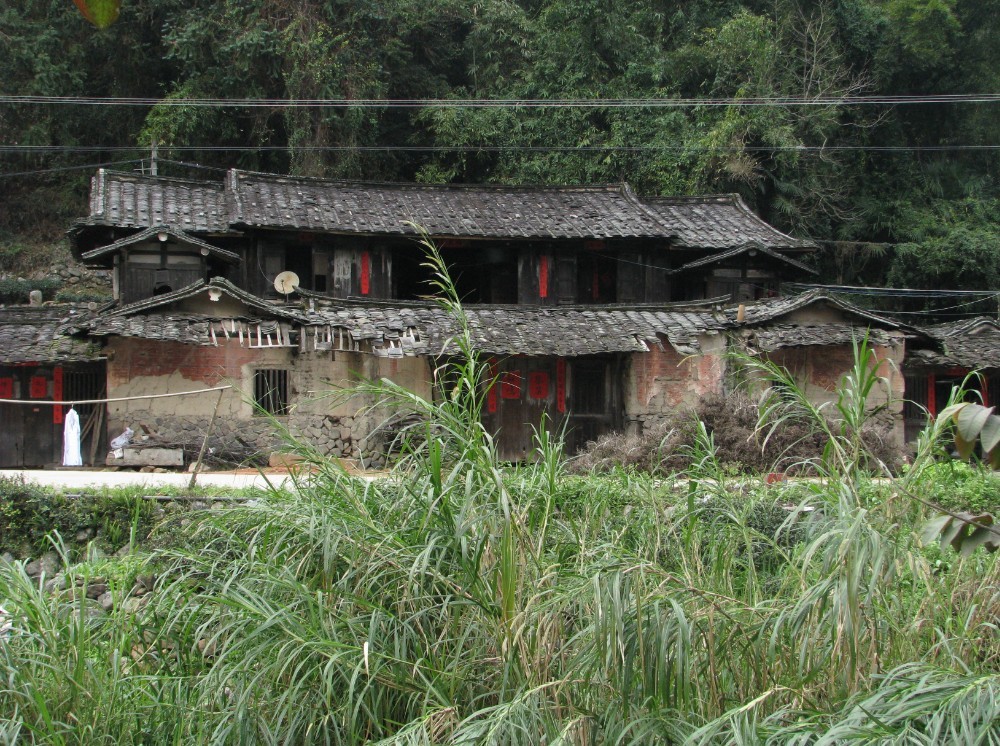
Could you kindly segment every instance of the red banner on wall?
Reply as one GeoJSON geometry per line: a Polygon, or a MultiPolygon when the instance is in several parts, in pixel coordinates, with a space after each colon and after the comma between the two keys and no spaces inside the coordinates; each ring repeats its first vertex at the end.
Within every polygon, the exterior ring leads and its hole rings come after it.
{"type": "Polygon", "coordinates": [[[43,399],[47,397],[48,382],[45,377],[38,376],[30,377],[29,390],[29,396],[33,399],[43,399]]]}
{"type": "Polygon", "coordinates": [[[550,385],[548,373],[543,371],[534,371],[528,375],[528,391],[531,398],[537,400],[548,398],[550,385]]]}
{"type": "MultiPolygon", "coordinates": [[[[60,366],[56,366],[53,372],[53,401],[63,401],[63,368],[60,366]]],[[[64,408],[61,406],[52,406],[53,425],[61,425],[64,421],[64,408]]]]}
{"type": "Polygon", "coordinates": [[[549,258],[543,255],[539,257],[539,295],[542,299],[547,298],[548,294],[549,276],[549,258]]]}
{"type": "Polygon", "coordinates": [[[521,395],[522,379],[521,371],[511,371],[501,375],[500,383],[501,397],[504,399],[519,399],[521,395]]]}
{"type": "Polygon", "coordinates": [[[4,377],[0,379],[0,399],[12,399],[14,390],[13,385],[14,382],[12,377],[4,377]]]}
{"type": "Polygon", "coordinates": [[[566,413],[566,363],[564,359],[559,359],[556,363],[556,400],[557,410],[561,413],[566,413]]]}
{"type": "Polygon", "coordinates": [[[371,265],[370,256],[368,251],[362,251],[360,259],[361,268],[360,281],[360,291],[362,295],[368,295],[370,291],[371,265]]]}

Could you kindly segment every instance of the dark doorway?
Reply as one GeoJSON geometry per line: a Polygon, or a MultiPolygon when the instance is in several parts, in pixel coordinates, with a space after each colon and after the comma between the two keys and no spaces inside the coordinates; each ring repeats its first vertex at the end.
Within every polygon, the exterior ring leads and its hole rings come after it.
{"type": "Polygon", "coordinates": [[[550,432],[561,432],[565,426],[565,447],[568,454],[576,453],[590,441],[608,432],[622,428],[623,408],[619,376],[622,367],[618,358],[602,356],[566,359],[522,356],[507,358],[494,363],[495,384],[488,394],[483,418],[485,426],[496,438],[497,450],[502,459],[514,462],[532,461],[535,457],[535,433],[544,420],[550,432]]]}
{"type": "MultiPolygon", "coordinates": [[[[0,398],[24,400],[21,404],[0,404],[0,468],[28,468],[61,465],[62,459],[64,417],[70,406],[44,402],[105,398],[105,367],[103,363],[81,363],[62,366],[28,364],[0,368],[0,398]]],[[[78,404],[76,408],[81,423],[81,453],[85,464],[91,465],[102,456],[106,445],[104,418],[106,404],[78,404]]]]}

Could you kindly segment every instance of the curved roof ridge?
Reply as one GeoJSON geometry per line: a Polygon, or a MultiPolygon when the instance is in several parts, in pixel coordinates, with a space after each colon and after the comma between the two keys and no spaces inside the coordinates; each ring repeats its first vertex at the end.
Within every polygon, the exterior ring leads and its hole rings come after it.
{"type": "Polygon", "coordinates": [[[483,182],[461,183],[452,182],[442,183],[431,183],[408,181],[343,179],[339,178],[290,175],[231,168],[226,175],[233,179],[237,179],[244,175],[253,178],[275,181],[300,182],[319,186],[362,187],[433,191],[458,190],[466,191],[480,189],[490,191],[548,191],[561,192],[570,191],[593,192],[620,192],[623,185],[616,183],[578,184],[508,184],[483,182]]]}

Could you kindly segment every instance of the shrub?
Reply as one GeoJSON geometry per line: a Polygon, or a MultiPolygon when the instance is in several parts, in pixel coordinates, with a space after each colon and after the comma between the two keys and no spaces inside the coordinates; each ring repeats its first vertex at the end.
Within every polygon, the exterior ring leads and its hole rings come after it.
{"type": "Polygon", "coordinates": [[[933,465],[924,470],[919,485],[924,499],[949,510],[966,511],[972,513],[987,513],[1000,514],[1000,474],[988,470],[978,465],[970,465],[959,462],[946,462],[933,465]]]}
{"type": "Polygon", "coordinates": [[[84,531],[91,537],[96,535],[107,550],[114,550],[125,544],[134,533],[141,538],[147,536],[154,523],[154,505],[134,494],[119,491],[94,495],[71,496],[18,477],[0,477],[0,552],[10,552],[16,555],[49,548],[47,538],[53,531],[63,537],[70,549],[79,548],[75,538],[78,532],[84,531]]]}
{"type": "MultiPolygon", "coordinates": [[[[827,441],[826,435],[809,421],[789,420],[772,429],[773,419],[759,420],[759,405],[741,390],[727,395],[713,394],[703,399],[695,411],[666,420],[640,435],[610,433],[591,443],[569,463],[571,471],[578,473],[599,472],[615,467],[632,468],[659,474],[682,470],[690,463],[687,455],[694,442],[697,421],[701,421],[714,440],[717,460],[731,471],[746,473],[777,471],[796,473],[810,470],[807,462],[822,458],[827,441]]],[[[878,464],[885,464],[893,473],[899,470],[904,458],[902,449],[894,444],[890,428],[870,421],[862,427],[861,438],[871,463],[866,468],[879,472],[878,464]]]]}
{"type": "Polygon", "coordinates": [[[35,280],[8,279],[0,279],[0,303],[17,304],[27,303],[29,299],[29,293],[33,290],[41,291],[45,300],[52,300],[62,284],[60,280],[53,278],[47,278],[35,280]]]}

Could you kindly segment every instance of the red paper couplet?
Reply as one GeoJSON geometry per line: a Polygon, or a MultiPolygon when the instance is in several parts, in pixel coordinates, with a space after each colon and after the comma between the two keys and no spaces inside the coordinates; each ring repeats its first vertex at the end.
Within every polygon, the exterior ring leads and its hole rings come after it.
{"type": "Polygon", "coordinates": [[[549,261],[547,256],[539,256],[539,296],[544,299],[548,297],[549,273],[549,261]]]}
{"type": "Polygon", "coordinates": [[[556,398],[557,408],[560,413],[565,413],[566,409],[566,361],[560,358],[556,363],[556,398]]]}
{"type": "Polygon", "coordinates": [[[30,398],[35,399],[44,399],[47,395],[47,380],[45,377],[35,376],[30,378],[29,391],[30,398]]]}
{"type": "Polygon", "coordinates": [[[549,392],[549,373],[542,371],[534,371],[528,375],[528,386],[529,396],[533,399],[539,400],[548,398],[549,392]]]}
{"type": "Polygon", "coordinates": [[[501,397],[504,399],[519,399],[521,395],[522,377],[520,371],[511,371],[502,375],[500,381],[501,397]]]}
{"type": "MultiPolygon", "coordinates": [[[[53,401],[63,401],[63,370],[62,366],[55,366],[53,373],[53,401]]],[[[53,423],[57,425],[63,424],[64,418],[64,411],[62,406],[53,406],[53,423]]]]}
{"type": "Polygon", "coordinates": [[[5,399],[13,399],[13,377],[5,377],[0,379],[0,398],[5,399]]]}
{"type": "Polygon", "coordinates": [[[361,264],[360,289],[362,295],[368,295],[370,291],[371,263],[369,252],[363,251],[360,258],[361,264]]]}

